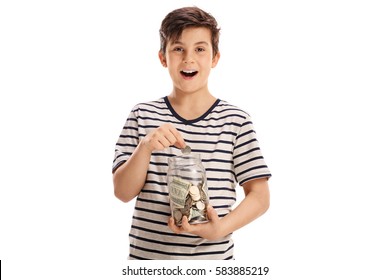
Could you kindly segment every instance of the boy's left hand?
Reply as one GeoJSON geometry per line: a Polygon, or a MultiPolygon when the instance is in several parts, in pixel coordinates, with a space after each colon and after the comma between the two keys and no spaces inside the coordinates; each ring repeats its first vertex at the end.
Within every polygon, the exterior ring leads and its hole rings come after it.
{"type": "Polygon", "coordinates": [[[217,213],[211,205],[208,205],[207,210],[209,221],[206,223],[194,224],[192,225],[188,223],[188,219],[185,215],[182,220],[182,224],[180,227],[175,224],[173,217],[170,217],[168,224],[169,228],[174,232],[178,234],[189,233],[194,234],[206,239],[210,240],[214,240],[218,239],[222,237],[219,232],[220,226],[219,227],[220,220],[217,213]]]}

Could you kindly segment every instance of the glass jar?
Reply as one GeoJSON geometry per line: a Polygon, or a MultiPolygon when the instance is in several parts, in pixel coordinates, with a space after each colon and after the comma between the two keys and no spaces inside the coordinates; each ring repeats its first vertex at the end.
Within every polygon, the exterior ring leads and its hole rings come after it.
{"type": "Polygon", "coordinates": [[[187,216],[189,223],[192,224],[200,223],[208,221],[207,212],[206,208],[209,203],[206,174],[199,155],[200,154],[191,154],[187,155],[174,156],[168,159],[168,165],[167,181],[169,192],[171,214],[175,221],[176,225],[180,226],[182,221],[183,216],[187,216]]]}

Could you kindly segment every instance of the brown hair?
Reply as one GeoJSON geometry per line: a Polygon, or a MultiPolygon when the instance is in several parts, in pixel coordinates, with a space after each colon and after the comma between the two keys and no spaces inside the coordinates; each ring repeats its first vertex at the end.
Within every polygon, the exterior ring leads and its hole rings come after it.
{"type": "Polygon", "coordinates": [[[213,57],[217,54],[219,50],[218,46],[219,40],[219,33],[220,29],[215,18],[211,14],[207,13],[201,9],[196,7],[186,7],[174,10],[167,15],[162,22],[160,30],[160,50],[163,55],[165,55],[167,43],[172,40],[175,41],[179,39],[182,33],[185,28],[194,27],[203,27],[208,28],[211,32],[211,38],[213,53],[213,57]]]}

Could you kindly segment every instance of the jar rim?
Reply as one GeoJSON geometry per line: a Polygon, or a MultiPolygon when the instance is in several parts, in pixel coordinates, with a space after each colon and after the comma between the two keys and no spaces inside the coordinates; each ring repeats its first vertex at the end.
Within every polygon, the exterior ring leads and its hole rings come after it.
{"type": "Polygon", "coordinates": [[[188,165],[189,164],[201,162],[201,159],[199,154],[190,154],[186,155],[181,155],[173,156],[168,158],[168,162],[174,164],[184,164],[188,165]]]}

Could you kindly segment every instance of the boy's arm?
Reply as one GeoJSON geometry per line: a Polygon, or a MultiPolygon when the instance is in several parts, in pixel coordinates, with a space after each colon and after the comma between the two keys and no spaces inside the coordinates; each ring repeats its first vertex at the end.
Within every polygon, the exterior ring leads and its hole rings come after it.
{"type": "Polygon", "coordinates": [[[190,225],[185,217],[183,217],[182,226],[178,228],[174,223],[173,217],[169,219],[169,226],[175,233],[192,233],[207,239],[212,240],[220,239],[221,238],[248,224],[263,214],[268,210],[270,202],[270,196],[268,184],[268,180],[265,178],[261,179],[257,179],[246,182],[243,186],[245,194],[245,197],[239,205],[234,210],[224,217],[220,219],[214,209],[209,205],[208,209],[209,223],[190,225]]]}
{"type": "Polygon", "coordinates": [[[185,148],[185,142],[180,134],[173,125],[167,123],[155,129],[143,138],[138,145],[129,159],[116,170],[113,175],[114,191],[116,197],[124,202],[128,202],[138,195],[145,183],[148,168],[152,152],[156,150],[162,150],[172,145],[174,145],[180,148],[185,148]]]}
{"type": "Polygon", "coordinates": [[[145,142],[141,140],[141,141],[134,151],[131,157],[127,161],[117,168],[113,175],[114,191],[115,196],[119,199],[124,202],[128,202],[138,195],[142,188],[145,182],[148,168],[151,156],[151,152],[146,146],[145,142]]]}
{"type": "Polygon", "coordinates": [[[268,210],[270,203],[270,196],[268,184],[268,180],[265,178],[253,180],[246,182],[243,186],[245,194],[245,197],[239,205],[230,213],[220,220],[222,220],[220,236],[221,237],[225,236],[230,233],[246,225],[262,215],[268,210]]]}

